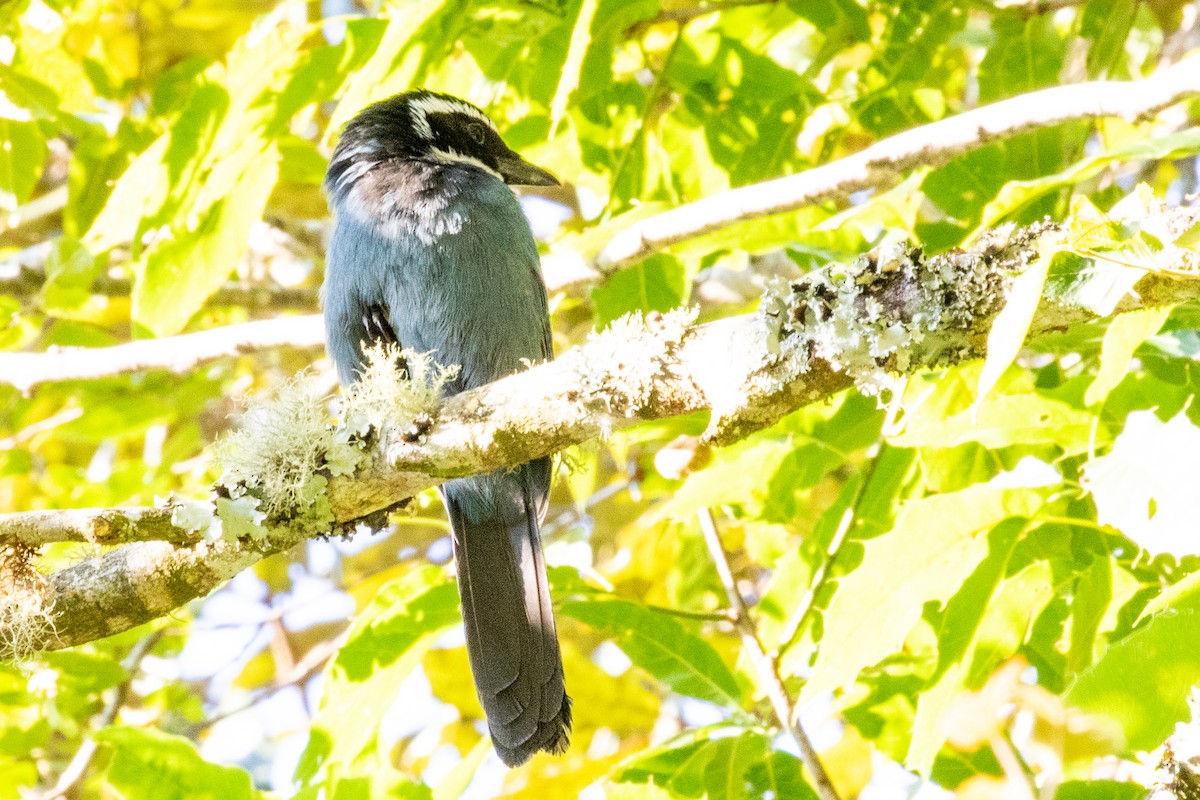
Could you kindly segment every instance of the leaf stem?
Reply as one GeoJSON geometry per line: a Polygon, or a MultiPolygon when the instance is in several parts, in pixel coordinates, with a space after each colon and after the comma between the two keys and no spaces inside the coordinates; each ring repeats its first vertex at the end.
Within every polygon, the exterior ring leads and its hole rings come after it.
{"type": "MultiPolygon", "coordinates": [[[[143,659],[163,636],[163,630],[158,630],[143,637],[135,644],[121,664],[127,672],[127,677],[114,688],[96,721],[94,730],[98,731],[112,724],[128,698],[129,690],[143,659]]],[[[60,800],[77,793],[96,754],[98,744],[90,734],[83,741],[74,756],[60,775],[56,785],[44,795],[42,800],[60,800]]]]}
{"type": "Polygon", "coordinates": [[[878,451],[860,475],[860,482],[853,499],[844,512],[837,529],[826,549],[825,558],[818,566],[805,596],[793,615],[774,655],[777,660],[794,645],[815,609],[816,599],[827,583],[833,566],[836,562],[850,530],[854,528],[858,515],[858,508],[868,485],[872,480],[878,464],[887,446],[886,442],[881,442],[878,451]]]}
{"type": "Polygon", "coordinates": [[[713,562],[727,595],[734,617],[734,622],[742,637],[744,646],[757,669],[779,723],[791,736],[799,749],[801,758],[810,773],[814,787],[821,800],[840,800],[810,740],[800,724],[793,705],[779,676],[778,665],[765,651],[759,638],[748,608],[736,584],[729,561],[711,512],[708,508],[701,508],[698,513],[700,525],[713,562]]]}
{"type": "MultiPolygon", "coordinates": [[[[645,129],[655,111],[665,78],[672,64],[682,38],[684,23],[678,25],[669,49],[663,60],[661,69],[657,72],[647,94],[641,120],[633,137],[623,151],[609,183],[613,190],[617,189],[635,149],[641,146],[645,139],[645,129]]],[[[605,212],[611,211],[615,197],[610,195],[605,212]]]]}

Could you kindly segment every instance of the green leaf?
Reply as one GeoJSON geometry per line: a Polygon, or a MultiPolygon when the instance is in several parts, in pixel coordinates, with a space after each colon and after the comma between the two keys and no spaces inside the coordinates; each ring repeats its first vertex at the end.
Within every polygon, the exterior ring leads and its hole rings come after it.
{"type": "Polygon", "coordinates": [[[106,781],[116,791],[129,798],[187,798],[191,800],[248,800],[259,796],[253,789],[250,775],[244,769],[216,765],[205,761],[190,741],[155,730],[118,726],[103,729],[95,734],[96,741],[115,748],[105,774],[106,781]]]}
{"type": "Polygon", "coordinates": [[[888,439],[895,446],[945,449],[958,447],[973,442],[995,449],[1017,445],[1055,444],[1070,452],[1081,452],[1096,440],[1104,440],[1103,430],[1098,435],[1094,415],[1036,390],[1028,373],[1014,369],[1004,374],[1001,385],[986,398],[979,400],[977,393],[982,365],[977,362],[957,367],[930,385],[911,380],[905,404],[909,407],[901,431],[888,439]]]}
{"type": "MultiPolygon", "coordinates": [[[[1009,181],[1034,179],[1058,171],[1067,160],[1077,156],[1091,131],[1091,125],[1075,123],[1044,128],[1030,133],[1011,136],[962,156],[931,172],[922,185],[929,199],[960,225],[964,235],[974,227],[984,208],[1009,181]]],[[[1067,50],[1068,39],[1061,34],[1052,15],[1026,15],[1014,10],[992,13],[990,27],[991,43],[978,68],[979,102],[987,103],[1041,88],[1058,85],[1067,50]]],[[[1054,211],[1057,198],[1047,197],[1041,202],[1022,207],[1018,222],[1032,221],[1054,211]]]]}
{"type": "Polygon", "coordinates": [[[305,48],[310,29],[283,24],[277,15],[263,18],[231,50],[223,63],[213,64],[196,78],[187,102],[172,125],[132,163],[120,179],[83,240],[96,253],[130,242],[134,258],[133,318],[136,324],[158,336],[177,332],[232,271],[247,250],[250,229],[260,219],[278,175],[278,140],[289,135],[287,123],[303,105],[320,100],[339,85],[341,70],[357,57],[348,48],[305,48]]]}
{"type": "Polygon", "coordinates": [[[32,759],[26,756],[19,759],[6,757],[0,757],[0,800],[22,800],[30,796],[38,782],[38,773],[37,766],[32,759]]]}
{"type": "Polygon", "coordinates": [[[772,478],[793,452],[791,444],[760,435],[717,451],[711,464],[704,469],[688,476],[683,486],[660,506],[648,512],[644,520],[649,523],[668,518],[690,519],[698,509],[729,503],[747,510],[751,516],[760,517],[769,500],[769,489],[772,478]]]}
{"type": "Polygon", "coordinates": [[[690,277],[683,263],[675,257],[663,254],[656,254],[633,267],[620,271],[592,291],[595,317],[595,328],[600,329],[628,313],[637,311],[646,312],[654,311],[665,312],[680,306],[686,301],[690,283],[690,277]]]}
{"type": "Polygon", "coordinates": [[[925,689],[919,696],[911,743],[905,762],[908,769],[927,775],[945,739],[942,723],[945,713],[953,699],[965,689],[965,685],[978,631],[988,611],[992,598],[1005,574],[1011,556],[1025,525],[1024,519],[1013,518],[1000,523],[988,533],[987,554],[946,605],[938,632],[938,660],[936,669],[925,689]]]}
{"type": "Polygon", "coordinates": [[[1073,780],[1060,784],[1054,796],[1054,800],[1142,800],[1146,795],[1146,788],[1138,783],[1109,780],[1095,780],[1091,781],[1073,780]]]}
{"type": "Polygon", "coordinates": [[[954,447],[970,442],[977,442],[988,448],[999,448],[1019,444],[1059,444],[1068,452],[1078,452],[1086,448],[1095,426],[1095,418],[1090,414],[1053,399],[1036,393],[1003,395],[986,399],[979,406],[942,418],[940,432],[935,414],[922,414],[890,441],[898,447],[954,447]]]}
{"type": "Polygon", "coordinates": [[[666,788],[676,797],[698,798],[705,797],[715,800],[741,800],[745,798],[785,798],[799,800],[815,800],[816,795],[804,780],[800,761],[794,755],[774,750],[768,737],[755,731],[745,731],[738,735],[704,739],[683,744],[670,744],[642,752],[627,762],[614,778],[618,782],[643,783],[666,788]]]}
{"type": "Polygon", "coordinates": [[[55,239],[45,263],[46,279],[42,289],[42,306],[51,314],[69,314],[78,310],[89,300],[92,284],[100,272],[101,266],[88,250],[75,240],[66,236],[55,239]]]}
{"type": "Polygon", "coordinates": [[[711,741],[707,739],[682,745],[661,747],[642,752],[625,766],[614,778],[620,782],[645,783],[668,788],[674,797],[700,798],[705,792],[703,772],[711,753],[711,741]]]}
{"type": "Polygon", "coordinates": [[[899,650],[928,601],[946,601],[955,594],[988,553],[987,537],[977,535],[1009,517],[1029,517],[1042,503],[1041,493],[1026,489],[998,489],[986,485],[907,502],[892,532],[863,543],[865,554],[859,567],[837,582],[837,589],[825,617],[826,637],[819,650],[812,676],[801,692],[801,703],[854,681],[860,671],[899,650]]]}
{"type": "Polygon", "coordinates": [[[1186,697],[1200,674],[1200,650],[1194,646],[1200,639],[1200,609],[1191,598],[1188,607],[1176,608],[1156,615],[1134,632],[1110,646],[1094,665],[1080,674],[1063,698],[1069,703],[1119,725],[1124,734],[1125,754],[1153,750],[1172,732],[1176,723],[1191,719],[1186,697]]]}
{"type": "Polygon", "coordinates": [[[568,103],[579,84],[580,72],[584,58],[591,41],[591,28],[601,0],[582,0],[571,34],[565,63],[553,98],[550,105],[551,120],[550,124],[551,136],[557,128],[565,113],[568,103]]]}
{"type": "Polygon", "coordinates": [[[0,211],[12,212],[29,199],[31,193],[41,175],[48,150],[38,123],[32,120],[18,120],[0,116],[0,211]]]}
{"type": "Polygon", "coordinates": [[[1114,73],[1120,72],[1126,45],[1138,11],[1138,4],[1120,0],[1094,0],[1084,6],[1080,27],[1080,36],[1092,40],[1086,59],[1087,75],[1090,80],[1111,76],[1117,77],[1114,73]]]}
{"type": "Polygon", "coordinates": [[[891,5],[882,20],[883,28],[874,38],[871,60],[860,71],[861,95],[852,105],[861,126],[880,138],[912,126],[915,120],[921,120],[920,111],[912,96],[914,89],[926,85],[942,86],[946,75],[936,67],[943,59],[952,57],[945,52],[949,40],[964,27],[967,21],[959,5],[951,0],[928,0],[891,5]]]}
{"type": "Polygon", "coordinates": [[[41,654],[46,663],[60,673],[58,680],[62,685],[80,693],[97,694],[117,686],[129,678],[128,671],[110,656],[72,649],[41,654]]]}
{"type": "Polygon", "coordinates": [[[701,638],[690,633],[672,616],[629,601],[605,598],[567,601],[560,608],[561,612],[610,635],[631,660],[677,693],[713,702],[728,708],[740,708],[744,701],[743,691],[717,652],[701,638]]]}
{"type": "Polygon", "coordinates": [[[1085,403],[1090,406],[1104,400],[1112,389],[1124,378],[1135,350],[1145,340],[1159,331],[1171,311],[1169,307],[1138,310],[1120,315],[1113,319],[1105,333],[1100,356],[1100,367],[1096,377],[1085,393],[1085,403]]]}
{"type": "Polygon", "coordinates": [[[1111,556],[1107,553],[1101,553],[1094,558],[1092,564],[1078,576],[1072,596],[1071,636],[1065,673],[1071,677],[1091,665],[1097,642],[1097,635],[1113,600],[1113,565],[1111,556]]]}
{"type": "Polygon", "coordinates": [[[347,768],[374,740],[388,703],[415,668],[438,634],[461,619],[455,584],[446,581],[442,570],[431,566],[417,570],[380,588],[369,606],[357,616],[347,635],[347,640],[327,668],[325,689],[307,748],[297,768],[297,778],[306,782],[316,776],[323,766],[337,764],[344,775],[347,768]]]}
{"type": "Polygon", "coordinates": [[[443,16],[457,12],[462,14],[461,4],[447,0],[420,0],[406,6],[404,15],[393,17],[375,46],[370,49],[370,56],[348,77],[341,97],[331,116],[325,132],[325,144],[329,145],[351,118],[370,103],[419,85],[418,77],[425,67],[425,48],[439,48],[447,43],[438,38],[436,25],[443,16]]]}
{"type": "Polygon", "coordinates": [[[1118,304],[1147,272],[1114,261],[1081,257],[1070,253],[1060,253],[1056,257],[1046,280],[1046,295],[1060,303],[1080,307],[1100,316],[1112,314],[1118,304]]]}
{"type": "Polygon", "coordinates": [[[133,295],[133,319],[157,335],[169,335],[183,328],[191,316],[228,277],[247,249],[250,231],[259,220],[277,178],[278,154],[271,148],[257,153],[243,152],[245,171],[230,179],[228,194],[196,212],[196,218],[186,231],[176,231],[178,238],[153,248],[138,265],[133,295]]]}
{"type": "Polygon", "coordinates": [[[995,38],[979,67],[979,90],[981,103],[987,103],[1040,88],[1057,85],[1067,50],[1066,39],[1059,33],[1052,14],[1027,15],[1015,10],[994,12],[991,21],[991,31],[995,38]]]}
{"type": "Polygon", "coordinates": [[[1116,439],[1109,453],[1091,460],[1083,468],[1083,484],[1092,493],[1099,523],[1113,526],[1151,553],[1172,553],[1179,556],[1200,552],[1200,543],[1195,534],[1195,520],[1200,519],[1200,497],[1195,488],[1194,476],[1200,473],[1200,432],[1183,411],[1164,424],[1153,411],[1136,411],[1127,415],[1125,429],[1116,439]]]}
{"type": "Polygon", "coordinates": [[[1036,262],[1012,282],[1006,305],[997,316],[988,335],[987,357],[980,377],[975,403],[976,408],[997,383],[1002,375],[1015,360],[1023,345],[1042,295],[1043,289],[1052,259],[1058,251],[1049,237],[1042,237],[1038,244],[1039,257],[1036,262]]]}
{"type": "Polygon", "coordinates": [[[815,3],[810,0],[790,0],[787,4],[790,10],[813,25],[815,34],[825,38],[820,55],[814,58],[814,66],[822,64],[839,51],[856,43],[870,41],[871,29],[866,10],[854,0],[837,0],[815,3]]]}
{"type": "Polygon", "coordinates": [[[1056,173],[1030,180],[1016,180],[1007,182],[984,208],[980,217],[977,233],[992,227],[1049,194],[1064,188],[1074,187],[1098,175],[1115,164],[1123,164],[1133,161],[1173,160],[1200,153],[1200,131],[1187,131],[1146,139],[1137,139],[1101,153],[1080,160],[1056,173]]]}

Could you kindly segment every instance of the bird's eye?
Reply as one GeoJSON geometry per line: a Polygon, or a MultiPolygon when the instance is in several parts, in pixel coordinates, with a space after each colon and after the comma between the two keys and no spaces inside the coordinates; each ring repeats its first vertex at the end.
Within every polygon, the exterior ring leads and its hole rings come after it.
{"type": "Polygon", "coordinates": [[[485,140],[485,133],[483,125],[479,123],[473,123],[467,127],[468,136],[477,144],[482,145],[485,140]]]}

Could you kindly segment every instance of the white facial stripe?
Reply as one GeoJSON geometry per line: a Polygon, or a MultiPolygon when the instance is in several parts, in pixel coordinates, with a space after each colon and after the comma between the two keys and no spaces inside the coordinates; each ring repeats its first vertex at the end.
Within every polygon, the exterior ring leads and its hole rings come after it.
{"type": "Polygon", "coordinates": [[[437,148],[431,148],[430,153],[436,160],[444,162],[453,162],[467,164],[481,169],[487,172],[503,182],[503,177],[495,170],[474,157],[464,155],[452,150],[448,150],[437,148]]]}
{"type": "Polygon", "coordinates": [[[432,113],[459,114],[465,115],[486,125],[494,131],[496,130],[494,123],[481,111],[468,103],[451,98],[447,98],[431,95],[422,95],[409,100],[409,106],[412,110],[412,123],[419,136],[427,142],[432,142],[434,137],[427,116],[432,113]]]}
{"type": "Polygon", "coordinates": [[[482,111],[468,103],[454,99],[430,95],[424,95],[410,100],[410,105],[419,112],[422,117],[426,116],[431,113],[460,113],[470,116],[495,130],[494,124],[482,111]]]}
{"type": "Polygon", "coordinates": [[[334,163],[337,163],[345,160],[349,160],[360,155],[375,155],[381,144],[376,140],[370,140],[338,153],[334,163]]]}
{"type": "Polygon", "coordinates": [[[414,127],[419,135],[424,141],[429,142],[433,141],[433,133],[424,110],[415,107],[414,104],[411,116],[414,127]]]}
{"type": "Polygon", "coordinates": [[[356,180],[368,171],[375,166],[376,162],[370,161],[361,161],[350,166],[340,177],[337,183],[338,187],[341,187],[356,180]]]}

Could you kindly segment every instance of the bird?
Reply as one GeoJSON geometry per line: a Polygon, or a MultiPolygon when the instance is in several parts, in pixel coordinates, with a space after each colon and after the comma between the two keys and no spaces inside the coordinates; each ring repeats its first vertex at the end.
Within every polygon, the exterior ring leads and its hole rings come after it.
{"type": "MultiPolygon", "coordinates": [[[[505,144],[492,120],[478,107],[455,96],[415,89],[367,106],[347,123],[332,153],[324,184],[334,218],[322,291],[327,351],[344,386],[354,383],[364,366],[364,347],[380,341],[430,355],[438,364],[460,368],[442,388],[444,397],[472,389],[554,357],[547,302],[535,238],[510,185],[559,186],[556,176],[522,158],[505,144]]],[[[548,456],[511,468],[449,481],[440,488],[449,520],[471,671],[495,750],[506,766],[519,766],[540,750],[561,755],[569,744],[571,713],[549,591],[540,530],[548,499],[552,467],[548,456]]]]}

